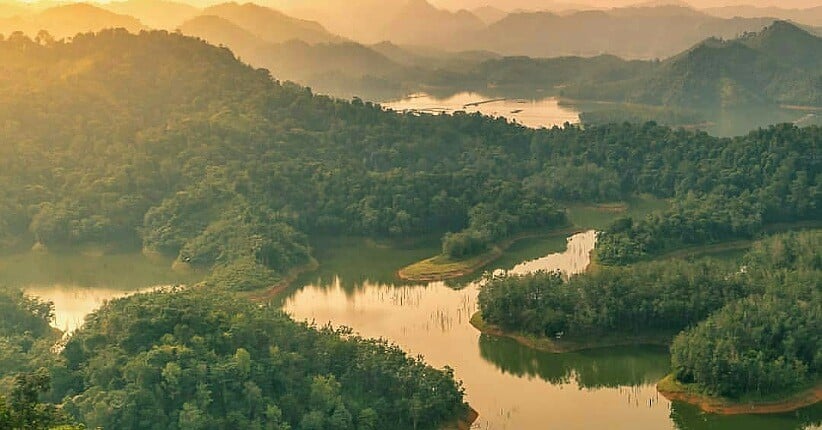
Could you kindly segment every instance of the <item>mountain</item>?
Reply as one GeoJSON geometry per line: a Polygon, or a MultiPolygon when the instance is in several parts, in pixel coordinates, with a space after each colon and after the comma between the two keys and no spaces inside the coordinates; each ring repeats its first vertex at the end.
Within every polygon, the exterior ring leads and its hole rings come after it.
{"type": "Polygon", "coordinates": [[[201,15],[185,22],[177,28],[184,34],[198,37],[214,45],[223,45],[231,48],[234,52],[242,57],[254,52],[261,47],[269,43],[251,32],[228,20],[215,15],[201,15]]]}
{"type": "Polygon", "coordinates": [[[812,26],[822,26],[822,6],[803,9],[790,9],[778,7],[759,7],[747,5],[729,6],[704,9],[704,12],[719,17],[725,18],[742,17],[746,18],[763,17],[770,17],[783,20],[788,20],[812,26]]]}
{"type": "Polygon", "coordinates": [[[773,21],[765,18],[744,19],[726,19],[714,17],[689,8],[673,6],[620,8],[603,11],[579,11],[561,15],[548,12],[531,12],[513,13],[481,30],[465,33],[453,38],[442,46],[456,50],[485,49],[507,55],[522,55],[534,57],[552,57],[568,55],[593,56],[606,53],[626,58],[666,58],[682,51],[708,37],[732,38],[747,31],[757,31],[773,21]]]}
{"type": "Polygon", "coordinates": [[[29,35],[35,35],[41,30],[46,30],[56,38],[71,37],[79,33],[89,32],[109,28],[123,28],[131,32],[136,32],[145,28],[139,20],[130,16],[122,15],[85,3],[73,3],[62,6],[53,7],[31,15],[0,19],[0,33],[8,34],[14,31],[21,31],[29,35]]]}
{"type": "Polygon", "coordinates": [[[296,1],[291,4],[281,2],[282,10],[293,16],[308,20],[314,20],[319,22],[332,33],[366,44],[374,44],[385,40],[384,30],[389,22],[393,20],[405,4],[403,0],[386,1],[382,0],[323,0],[314,2],[296,1]]]}
{"type": "Polygon", "coordinates": [[[621,82],[599,83],[565,90],[565,95],[581,98],[605,98],[636,103],[685,107],[730,107],[781,104],[822,106],[822,38],[815,36],[788,22],[778,21],[760,32],[746,34],[737,39],[727,41],[715,38],[707,39],[681,54],[664,61],[650,73],[621,82]]]}
{"type": "Polygon", "coordinates": [[[485,27],[485,23],[478,17],[465,10],[454,12],[442,9],[437,9],[425,0],[410,0],[384,28],[383,33],[384,39],[400,44],[438,46],[449,43],[453,38],[465,33],[477,31],[485,27]]]}
{"type": "Polygon", "coordinates": [[[203,10],[202,15],[208,15],[220,17],[230,21],[269,43],[280,43],[295,39],[310,43],[320,43],[339,42],[343,39],[327,31],[323,26],[316,22],[294,18],[278,11],[251,3],[240,4],[236,3],[225,3],[209,7],[203,10]]]}
{"type": "MultiPolygon", "coordinates": [[[[280,43],[271,43],[230,21],[217,16],[203,15],[190,20],[181,25],[178,29],[184,34],[198,37],[212,44],[227,46],[244,61],[258,67],[269,69],[277,79],[292,81],[311,87],[316,91],[341,97],[350,97],[354,95],[366,95],[380,97],[386,86],[382,79],[392,76],[393,84],[392,96],[403,93],[396,87],[404,80],[405,66],[393,61],[374,49],[352,42],[324,43],[310,43],[294,39],[280,43]]],[[[403,49],[397,47],[398,52],[403,49]]]]}
{"type": "Polygon", "coordinates": [[[477,8],[471,10],[471,13],[480,19],[486,24],[490,24],[498,21],[505,17],[509,13],[495,7],[489,6],[484,6],[477,8]]]}
{"type": "Polygon", "coordinates": [[[100,7],[116,13],[135,17],[148,27],[159,29],[173,30],[183,22],[199,14],[199,9],[186,3],[175,2],[164,0],[129,0],[106,3],[100,3],[100,7]]]}

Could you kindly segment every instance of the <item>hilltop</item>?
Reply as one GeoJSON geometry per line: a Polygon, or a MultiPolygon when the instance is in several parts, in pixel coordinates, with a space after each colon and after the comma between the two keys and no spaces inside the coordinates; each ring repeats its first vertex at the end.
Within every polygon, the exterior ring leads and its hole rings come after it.
{"type": "Polygon", "coordinates": [[[123,28],[135,33],[145,28],[139,20],[130,16],[117,14],[96,6],[84,3],[72,3],[53,7],[34,13],[0,19],[0,33],[9,34],[18,30],[32,36],[36,35],[39,31],[44,30],[56,38],[71,37],[79,33],[92,32],[110,28],[123,28]]]}

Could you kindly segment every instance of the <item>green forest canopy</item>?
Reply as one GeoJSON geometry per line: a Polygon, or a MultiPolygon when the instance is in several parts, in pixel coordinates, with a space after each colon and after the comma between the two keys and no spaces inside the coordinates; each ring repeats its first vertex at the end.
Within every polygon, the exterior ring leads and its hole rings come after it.
{"type": "Polygon", "coordinates": [[[742,260],[743,266],[709,260],[692,262],[664,261],[641,263],[625,267],[609,267],[563,280],[559,274],[541,273],[524,276],[502,276],[491,278],[479,294],[479,306],[484,320],[507,331],[567,339],[596,335],[614,335],[683,331],[676,337],[671,348],[675,378],[711,395],[760,398],[804,388],[819,383],[822,366],[822,300],[819,282],[822,277],[822,230],[776,235],[758,243],[742,260]]]}
{"type": "Polygon", "coordinates": [[[268,72],[241,64],[230,52],[178,34],[147,32],[135,35],[115,30],[76,36],[71,42],[33,41],[17,33],[0,43],[0,67],[8,78],[0,82],[0,120],[7,143],[0,149],[0,241],[5,247],[34,242],[47,246],[91,243],[140,243],[145,250],[175,255],[182,262],[221,269],[212,284],[240,284],[240,278],[259,279],[262,285],[243,284],[245,288],[268,285],[311,259],[307,237],[324,232],[403,237],[426,232],[457,232],[455,254],[477,252],[492,242],[523,229],[556,227],[566,223],[563,208],[567,202],[614,201],[642,193],[675,200],[674,212],[700,215],[663,228],[640,222],[625,222],[602,243],[601,259],[617,263],[632,260],[659,247],[645,242],[692,243],[755,235],[767,223],[820,218],[818,178],[820,129],[777,126],[730,140],[648,124],[534,130],[478,115],[422,116],[396,114],[356,99],[352,103],[314,95],[310,90],[272,80],[268,72]]]}

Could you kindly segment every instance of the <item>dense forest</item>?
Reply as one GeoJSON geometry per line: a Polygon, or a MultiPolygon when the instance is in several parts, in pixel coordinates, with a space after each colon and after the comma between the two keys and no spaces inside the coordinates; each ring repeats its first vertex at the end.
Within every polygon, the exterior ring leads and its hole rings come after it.
{"type": "Polygon", "coordinates": [[[484,320],[507,330],[551,337],[561,334],[563,339],[602,334],[640,334],[650,331],[662,331],[674,333],[700,321],[729,302],[745,297],[756,291],[758,287],[747,283],[742,275],[733,275],[733,267],[709,261],[693,263],[664,261],[638,264],[626,267],[606,268],[575,276],[566,281],[557,273],[542,273],[526,276],[497,276],[489,279],[479,294],[479,304],[484,320]]]}
{"type": "Polygon", "coordinates": [[[33,371],[47,363],[42,357],[47,356],[51,345],[59,339],[59,333],[55,332],[49,325],[53,318],[53,309],[51,305],[25,295],[19,290],[4,287],[0,287],[0,313],[3,317],[0,322],[0,392],[7,392],[13,384],[12,378],[16,373],[33,371]]]}
{"type": "Polygon", "coordinates": [[[558,274],[542,273],[525,276],[499,276],[490,278],[480,292],[479,303],[483,319],[508,331],[566,339],[594,335],[642,334],[662,330],[672,333],[684,329],[671,346],[673,368],[677,379],[712,394],[732,397],[765,396],[805,387],[818,381],[822,356],[822,302],[819,285],[822,258],[822,232],[814,230],[775,236],[759,242],[742,259],[742,266],[708,260],[691,262],[665,261],[642,263],[624,267],[607,267],[564,280],[558,274]]]}
{"type": "MultiPolygon", "coordinates": [[[[147,251],[177,256],[179,262],[216,269],[212,284],[249,288],[270,285],[290,270],[312,260],[307,236],[324,233],[403,237],[426,232],[448,233],[445,248],[457,256],[480,251],[493,241],[524,229],[557,227],[566,224],[563,208],[568,202],[614,201],[642,193],[675,200],[674,210],[705,212],[709,218],[691,238],[678,225],[649,240],[665,241],[683,235],[686,243],[756,234],[765,223],[819,218],[818,157],[807,156],[819,150],[820,128],[781,125],[730,140],[649,124],[533,130],[471,113],[448,116],[399,115],[358,99],[348,102],[313,95],[309,89],[274,81],[266,70],[256,70],[237,61],[230,52],[178,34],[152,32],[133,35],[123,31],[78,35],[71,43],[29,39],[17,33],[0,43],[1,67],[9,78],[1,82],[0,119],[7,144],[0,148],[0,240],[5,246],[74,246],[82,244],[135,244],[147,251]],[[259,279],[259,285],[239,279],[259,279]]],[[[602,240],[601,260],[626,261],[651,250],[642,222],[622,222],[602,240]]]]}
{"type": "Polygon", "coordinates": [[[61,355],[61,362],[54,370],[53,397],[63,400],[63,409],[91,427],[127,429],[161,428],[166,429],[256,428],[263,429],[435,429],[466,412],[461,387],[454,382],[451,371],[436,371],[385,342],[360,339],[347,331],[296,324],[274,306],[260,306],[240,297],[198,288],[141,295],[111,302],[90,316],[82,329],[71,337],[61,355]]]}
{"type": "Polygon", "coordinates": [[[76,420],[93,428],[142,429],[208,429],[231,428],[258,429],[438,429],[466,413],[462,387],[454,381],[451,370],[435,370],[384,341],[360,339],[347,330],[296,324],[273,305],[261,306],[237,296],[198,288],[151,293],[113,301],[91,315],[81,330],[72,334],[61,350],[51,348],[58,339],[48,324],[52,311],[51,304],[31,299],[18,292],[2,293],[0,301],[4,316],[0,328],[3,393],[9,393],[8,401],[0,395],[0,428],[30,429],[62,428],[76,420]]]}
{"type": "Polygon", "coordinates": [[[733,302],[694,327],[678,335],[671,348],[673,370],[678,381],[690,383],[711,394],[734,397],[745,395],[766,396],[806,387],[819,381],[822,370],[822,291],[819,286],[822,275],[822,232],[818,231],[777,236],[757,244],[744,260],[746,273],[752,279],[748,282],[762,285],[764,292],[752,295],[744,300],[733,302]]]}

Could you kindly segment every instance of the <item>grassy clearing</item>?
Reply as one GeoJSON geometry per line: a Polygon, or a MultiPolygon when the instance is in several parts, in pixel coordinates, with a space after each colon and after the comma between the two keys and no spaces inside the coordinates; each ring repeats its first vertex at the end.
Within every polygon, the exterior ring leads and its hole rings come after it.
{"type": "Polygon", "coordinates": [[[459,278],[470,274],[486,266],[501,257],[508,248],[516,242],[524,239],[540,237],[546,238],[571,235],[582,231],[576,228],[566,228],[557,230],[545,231],[529,231],[518,234],[495,245],[488,251],[469,258],[456,260],[442,254],[416,262],[399,270],[397,274],[401,279],[409,281],[438,281],[459,278]]]}
{"type": "Polygon", "coordinates": [[[567,211],[571,226],[563,229],[547,231],[529,231],[514,236],[494,245],[490,250],[484,253],[464,259],[454,259],[442,254],[422,260],[402,268],[397,273],[400,279],[410,281],[438,281],[459,278],[470,274],[484,267],[500,258],[511,245],[520,240],[538,237],[547,238],[571,235],[583,231],[593,229],[602,229],[615,219],[622,216],[643,217],[650,212],[667,207],[668,201],[647,196],[641,196],[622,202],[605,203],[590,205],[577,204],[568,206],[567,211]]]}
{"type": "Polygon", "coordinates": [[[564,353],[610,347],[645,345],[664,346],[669,345],[675,333],[668,331],[657,331],[635,335],[630,335],[618,333],[612,333],[605,335],[578,337],[574,339],[565,338],[559,339],[522,333],[507,332],[497,326],[486,322],[482,317],[481,312],[477,312],[470,318],[470,323],[481,332],[490,335],[510,338],[521,344],[530,348],[553,353],[564,353]]]}
{"type": "Polygon", "coordinates": [[[673,401],[680,401],[695,405],[705,412],[727,415],[746,414],[765,414],[789,412],[813,405],[822,400],[822,381],[818,381],[814,384],[792,392],[775,394],[764,397],[746,397],[739,399],[731,399],[708,395],[701,391],[693,384],[683,384],[676,380],[673,374],[669,374],[657,383],[657,389],[663,396],[673,401]]]}

